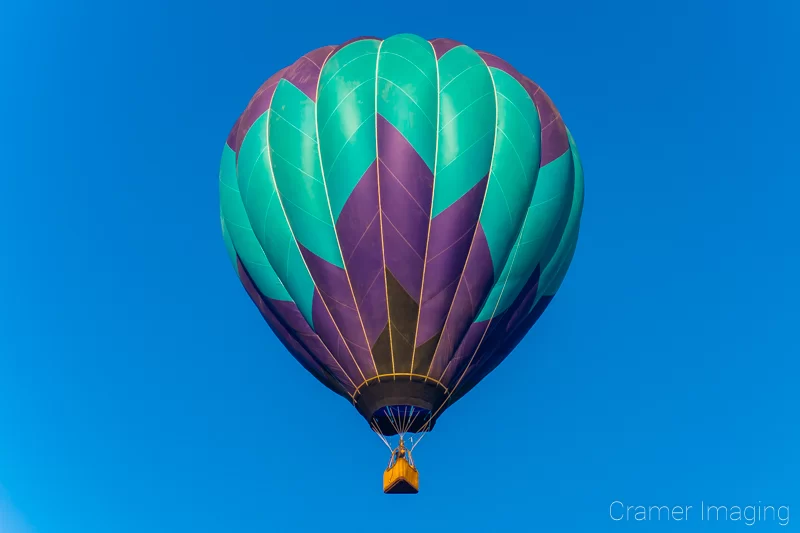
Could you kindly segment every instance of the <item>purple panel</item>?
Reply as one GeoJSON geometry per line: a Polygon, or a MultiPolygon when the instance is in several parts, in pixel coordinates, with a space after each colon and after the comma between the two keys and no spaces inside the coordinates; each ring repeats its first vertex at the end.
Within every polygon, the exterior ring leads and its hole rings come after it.
{"type": "Polygon", "coordinates": [[[488,66],[502,70],[516,79],[526,90],[534,102],[540,117],[541,126],[542,148],[540,166],[544,166],[564,154],[569,149],[569,143],[566,128],[560,115],[549,96],[535,83],[528,78],[522,75],[508,63],[500,58],[486,52],[477,52],[488,66]]]}
{"type": "Polygon", "coordinates": [[[344,42],[336,46],[332,52],[331,56],[336,53],[343,48],[352,43],[364,40],[370,40],[381,41],[383,40],[376,37],[368,36],[360,36],[362,37],[357,37],[344,42]]]}
{"type": "Polygon", "coordinates": [[[561,156],[569,149],[569,141],[565,124],[549,96],[534,83],[526,78],[527,84],[522,84],[531,95],[533,91],[533,98],[540,116],[542,141],[541,161],[540,166],[544,166],[561,156]]]}
{"type": "Polygon", "coordinates": [[[414,248],[401,233],[387,214],[383,212],[383,228],[384,248],[386,252],[386,266],[404,290],[418,303],[421,285],[423,265],[423,255],[417,254],[414,248]]]}
{"type": "Polygon", "coordinates": [[[324,304],[319,292],[315,290],[312,303],[312,320],[314,324],[314,330],[330,351],[334,357],[356,384],[360,384],[366,378],[373,374],[367,372],[372,366],[365,368],[358,365],[341,334],[324,304]]]}
{"type": "Polygon", "coordinates": [[[293,302],[268,299],[262,295],[237,256],[237,264],[239,277],[247,293],[259,309],[266,322],[289,352],[314,376],[331,389],[340,394],[344,391],[352,395],[355,391],[355,386],[319,338],[311,329],[297,307],[293,302]]]}
{"type": "MultiPolygon", "coordinates": [[[[466,333],[463,337],[454,355],[448,363],[446,368],[440,380],[443,383],[449,388],[456,385],[463,371],[464,366],[468,364],[469,360],[478,349],[483,346],[483,339],[486,331],[490,324],[489,320],[470,325],[466,333]]],[[[459,383],[459,391],[461,386],[459,383]]]]}
{"type": "Polygon", "coordinates": [[[536,298],[539,292],[539,280],[541,273],[541,266],[537,265],[518,296],[504,314],[508,317],[505,327],[506,333],[509,333],[517,327],[525,319],[533,305],[536,298]]]}
{"type": "Polygon", "coordinates": [[[478,222],[488,180],[488,176],[484,176],[471,190],[433,219],[431,224],[422,300],[416,346],[420,346],[442,330],[462,273],[478,222]]]}
{"type": "Polygon", "coordinates": [[[274,74],[262,85],[251,99],[241,116],[234,148],[237,154],[237,161],[240,148],[246,134],[255,121],[268,110],[270,104],[276,87],[286,69],[286,67],[274,74]]]}
{"type": "Polygon", "coordinates": [[[536,303],[532,310],[517,323],[516,323],[507,337],[497,339],[493,357],[488,357],[487,360],[500,356],[504,358],[507,355],[516,347],[542,315],[555,296],[549,295],[543,295],[536,303]]]}
{"type": "Polygon", "coordinates": [[[248,295],[255,304],[273,331],[279,339],[299,362],[320,380],[330,387],[331,385],[325,375],[325,371],[321,365],[306,348],[299,343],[278,321],[276,315],[269,307],[265,298],[260,292],[238,256],[236,257],[239,278],[248,295]]]}
{"type": "Polygon", "coordinates": [[[388,322],[386,299],[386,283],[384,273],[378,202],[377,164],[373,163],[364,174],[346,202],[336,223],[336,230],[347,270],[356,300],[358,309],[368,338],[369,346],[373,346],[388,322]]]}
{"type": "Polygon", "coordinates": [[[227,146],[231,149],[236,150],[236,140],[239,128],[241,122],[242,116],[240,115],[237,119],[235,123],[230,131],[226,141],[227,146]]]}
{"type": "Polygon", "coordinates": [[[483,347],[479,353],[477,361],[469,369],[458,388],[457,392],[453,396],[453,402],[465,395],[498,366],[514,349],[538,320],[551,302],[554,297],[544,295],[536,304],[534,308],[512,333],[509,337],[505,339],[485,356],[483,347]]]}
{"type": "Polygon", "coordinates": [[[334,46],[327,46],[313,51],[303,56],[284,71],[283,78],[305,93],[311,100],[316,101],[317,95],[317,87],[322,65],[328,56],[333,50],[334,46]]]}
{"type": "Polygon", "coordinates": [[[354,383],[358,383],[356,377],[361,378],[358,374],[351,376],[345,371],[345,366],[334,357],[316,333],[312,330],[294,302],[266,299],[267,304],[275,315],[280,319],[284,328],[316,358],[323,367],[335,377],[337,381],[343,385],[350,394],[355,392],[354,383]]]}
{"type": "Polygon", "coordinates": [[[496,68],[505,72],[521,83],[524,76],[521,74],[509,63],[495,55],[484,51],[477,51],[478,55],[481,57],[488,67],[492,68],[496,68]]]}
{"type": "Polygon", "coordinates": [[[336,47],[332,45],[328,45],[314,50],[304,55],[303,58],[315,65],[320,71],[328,57],[332,54],[336,47]]]}
{"type": "Polygon", "coordinates": [[[460,42],[453,40],[445,38],[437,38],[429,41],[433,46],[436,56],[437,60],[441,58],[445,53],[458,46],[463,45],[460,42]]]}
{"type": "Polygon", "coordinates": [[[383,215],[383,225],[386,265],[406,292],[418,303],[422,280],[423,262],[428,235],[433,187],[433,174],[424,161],[405,138],[382,116],[378,115],[377,126],[378,150],[380,165],[381,208],[383,215]]]}
{"type": "Polygon", "coordinates": [[[493,285],[494,279],[494,269],[487,240],[482,227],[478,224],[470,252],[450,310],[444,328],[443,333],[435,352],[429,376],[439,379],[456,351],[458,345],[478,314],[493,285]]]}
{"type": "MultiPolygon", "coordinates": [[[[446,377],[454,382],[460,378],[466,366],[477,367],[485,365],[488,361],[504,351],[504,347],[508,347],[507,353],[502,355],[503,359],[516,345],[520,341],[532,324],[525,327],[520,327],[527,317],[527,312],[531,307],[537,295],[541,269],[538,264],[517,297],[504,312],[492,318],[489,322],[489,329],[483,341],[477,346],[472,347],[464,346],[464,352],[458,354],[459,362],[451,366],[446,377]]],[[[492,368],[496,368],[497,362],[492,368]]]]}
{"type": "Polygon", "coordinates": [[[241,116],[236,134],[229,135],[229,145],[238,153],[246,133],[255,121],[268,109],[277,84],[283,77],[305,93],[310,98],[316,102],[316,88],[321,68],[327,58],[336,48],[332,46],[326,46],[315,50],[304,55],[293,64],[273,74],[259,89],[251,99],[241,116]]]}
{"type": "MultiPolygon", "coordinates": [[[[324,260],[298,243],[298,245],[318,292],[328,309],[330,316],[338,329],[362,372],[366,378],[374,377],[377,372],[359,315],[355,305],[348,278],[344,270],[324,260]]],[[[319,331],[316,317],[313,317],[315,328],[319,331]]],[[[312,307],[313,316],[316,302],[312,307]]]]}

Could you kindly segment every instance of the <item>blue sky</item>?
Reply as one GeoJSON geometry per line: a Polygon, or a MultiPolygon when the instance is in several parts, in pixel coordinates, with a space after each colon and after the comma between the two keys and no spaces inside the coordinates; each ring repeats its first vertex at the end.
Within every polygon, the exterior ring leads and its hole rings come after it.
{"type": "Polygon", "coordinates": [[[0,18],[1,117],[0,238],[6,246],[0,276],[0,525],[2,533],[155,533],[342,531],[368,527],[390,531],[607,531],[636,528],[696,531],[710,526],[696,519],[680,524],[613,523],[607,513],[612,500],[644,505],[761,504],[800,506],[797,414],[798,320],[797,169],[794,159],[797,79],[788,65],[799,49],[789,26],[800,13],[789,3],[699,0],[456,4],[421,2],[373,3],[370,9],[318,3],[234,1],[50,2],[4,5],[0,18]],[[366,34],[385,36],[401,32],[452,38],[502,56],[548,90],[577,141],[586,171],[586,200],[580,240],[573,266],[552,306],[511,358],[444,417],[415,453],[423,491],[413,499],[384,497],[379,487],[388,452],[351,407],[315,382],[277,343],[239,285],[225,254],[218,219],[217,174],[220,152],[232,122],[264,78],[308,50],[366,34]]]}

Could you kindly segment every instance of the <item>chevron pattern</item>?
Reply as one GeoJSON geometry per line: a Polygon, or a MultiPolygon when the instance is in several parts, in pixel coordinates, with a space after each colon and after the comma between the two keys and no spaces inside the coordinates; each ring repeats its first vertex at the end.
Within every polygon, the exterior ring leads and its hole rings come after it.
{"type": "Polygon", "coordinates": [[[238,276],[266,321],[287,349],[314,376],[338,394],[353,399],[370,383],[407,379],[431,380],[460,398],[498,365],[515,347],[540,316],[560,286],[575,252],[583,203],[583,170],[574,142],[552,102],[541,88],[500,58],[448,39],[427,40],[408,33],[381,39],[366,37],[314,50],[272,76],[258,90],[232,128],[223,151],[219,182],[223,238],[238,276]]]}

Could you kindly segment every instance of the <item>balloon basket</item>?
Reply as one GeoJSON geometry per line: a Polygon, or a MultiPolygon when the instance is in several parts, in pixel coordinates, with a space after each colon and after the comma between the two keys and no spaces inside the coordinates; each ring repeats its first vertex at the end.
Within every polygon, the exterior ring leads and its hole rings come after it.
{"type": "Polygon", "coordinates": [[[384,494],[417,494],[419,489],[419,472],[404,458],[399,458],[393,465],[385,470],[383,478],[384,494]]]}

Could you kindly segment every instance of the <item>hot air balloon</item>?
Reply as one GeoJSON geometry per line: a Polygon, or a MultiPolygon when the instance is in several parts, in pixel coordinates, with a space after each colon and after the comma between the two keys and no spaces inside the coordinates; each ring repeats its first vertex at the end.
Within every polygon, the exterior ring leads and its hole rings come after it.
{"type": "MultiPolygon", "coordinates": [[[[502,59],[449,39],[426,40],[410,33],[384,39],[365,37],[313,50],[274,74],[259,88],[230,131],[222,155],[219,183],[222,229],[227,251],[241,282],[276,336],[304,368],[331,390],[351,402],[380,438],[430,431],[444,411],[488,375],[513,350],[549,304],[563,280],[576,248],[584,194],[582,168],[575,142],[545,91],[502,59]]],[[[401,440],[384,475],[385,493],[416,493],[419,481],[410,451],[401,440]]]]}

